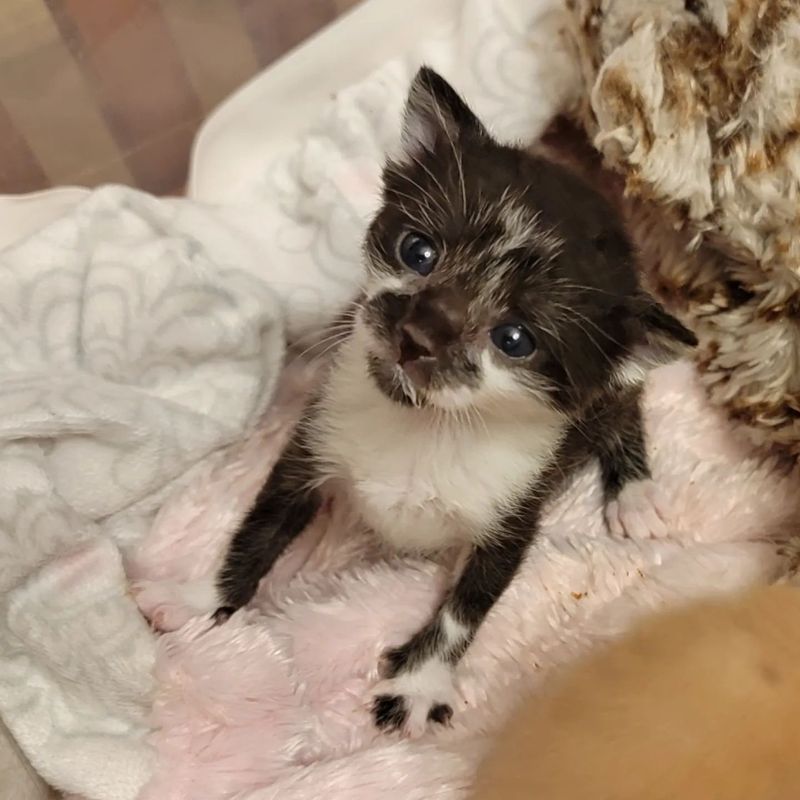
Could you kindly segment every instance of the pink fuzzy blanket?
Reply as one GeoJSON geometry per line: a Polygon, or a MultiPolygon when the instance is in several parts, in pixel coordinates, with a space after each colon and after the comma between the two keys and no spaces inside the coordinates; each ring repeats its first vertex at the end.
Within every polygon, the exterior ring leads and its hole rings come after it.
{"type": "Polygon", "coordinates": [[[689,366],[677,363],[652,374],[646,406],[655,482],[627,492],[619,512],[635,538],[612,540],[603,526],[595,471],[583,474],[549,513],[543,535],[518,576],[490,616],[459,671],[462,700],[451,729],[413,741],[377,734],[365,706],[382,649],[401,642],[428,615],[441,590],[434,564],[381,555],[341,508],[329,508],[262,584],[256,603],[223,626],[211,629],[206,616],[193,616],[192,602],[234,525],[275,458],[299,407],[307,373],[293,367],[257,436],[200,467],[188,489],[165,506],[129,571],[136,577],[139,606],[166,633],[159,639],[152,738],[160,763],[141,800],[310,800],[464,798],[485,734],[502,719],[522,691],[533,687],[552,668],[598,639],[620,632],[637,614],[660,604],[775,578],[784,562],[775,543],[791,535],[800,516],[797,476],[773,460],[754,454],[706,402],[689,366]]]}

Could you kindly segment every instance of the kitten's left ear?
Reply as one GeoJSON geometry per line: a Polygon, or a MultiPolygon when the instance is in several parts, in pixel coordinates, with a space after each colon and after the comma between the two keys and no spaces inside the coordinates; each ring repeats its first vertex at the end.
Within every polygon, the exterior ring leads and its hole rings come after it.
{"type": "Polygon", "coordinates": [[[640,342],[634,353],[634,358],[648,366],[655,366],[669,362],[684,354],[686,349],[697,346],[698,340],[695,334],[669,313],[652,297],[644,292],[639,292],[632,298],[627,307],[629,323],[635,325],[638,329],[636,338],[640,342]]]}
{"type": "Polygon", "coordinates": [[[394,160],[409,162],[426,152],[433,152],[438,142],[456,143],[465,133],[488,137],[486,129],[454,88],[439,74],[427,66],[422,66],[416,75],[411,85],[406,103],[400,149],[394,160]]]}

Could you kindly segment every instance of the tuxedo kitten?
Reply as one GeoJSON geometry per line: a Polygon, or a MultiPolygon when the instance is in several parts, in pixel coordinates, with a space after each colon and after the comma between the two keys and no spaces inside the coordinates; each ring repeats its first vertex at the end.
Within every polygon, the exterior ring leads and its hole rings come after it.
{"type": "Polygon", "coordinates": [[[428,723],[445,723],[452,714],[452,673],[485,617],[510,582],[536,535],[543,504],[589,458],[599,458],[606,499],[614,499],[626,482],[648,477],[639,404],[644,365],[673,357],[682,344],[694,345],[695,337],[639,288],[630,244],[612,207],[585,183],[563,167],[523,150],[497,143],[451,86],[431,69],[422,68],[410,88],[400,149],[388,162],[383,173],[383,204],[366,235],[367,280],[349,332],[322,387],[233,539],[218,578],[220,620],[247,603],[284,548],[306,527],[329,491],[344,492],[365,523],[399,551],[426,552],[463,544],[469,553],[458,577],[432,618],[404,645],[385,654],[382,666],[386,681],[373,700],[374,721],[383,729],[423,730],[428,723]]]}

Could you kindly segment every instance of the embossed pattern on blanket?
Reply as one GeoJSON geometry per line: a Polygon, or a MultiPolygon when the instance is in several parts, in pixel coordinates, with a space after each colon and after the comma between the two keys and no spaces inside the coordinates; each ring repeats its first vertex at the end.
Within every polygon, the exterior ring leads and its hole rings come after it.
{"type": "Polygon", "coordinates": [[[283,354],[281,317],[255,279],[241,270],[220,271],[211,263],[202,239],[215,233],[212,219],[197,227],[198,238],[176,225],[182,208],[122,187],[110,187],[89,195],[69,214],[0,254],[0,651],[0,714],[26,755],[49,782],[98,800],[132,800],[151,775],[153,752],[146,740],[155,641],[129,595],[123,564],[125,553],[151,525],[157,509],[191,466],[251,428],[269,400],[283,354]]]}
{"type": "Polygon", "coordinates": [[[261,587],[256,604],[221,627],[210,629],[207,618],[190,618],[181,602],[185,585],[211,568],[231,522],[251,500],[266,469],[277,454],[301,401],[285,397],[263,424],[261,435],[203,470],[187,493],[165,507],[139,554],[136,572],[147,579],[139,602],[165,626],[179,629],[160,638],[156,661],[157,692],[153,718],[159,767],[142,800],[172,798],[305,800],[309,798],[464,798],[483,735],[501,720],[524,687],[534,686],[551,669],[601,638],[621,632],[636,615],[657,605],[773,579],[784,564],[775,542],[793,534],[800,519],[798,475],[786,473],[778,463],[751,451],[707,402],[689,365],[676,364],[654,372],[648,389],[647,418],[657,491],[632,492],[624,504],[627,524],[635,539],[609,539],[602,522],[596,471],[587,471],[549,513],[542,539],[480,633],[459,673],[462,702],[450,730],[410,742],[383,736],[374,731],[366,707],[381,649],[403,640],[429,613],[442,588],[434,564],[379,555],[342,509],[332,508],[309,530],[261,587]]]}

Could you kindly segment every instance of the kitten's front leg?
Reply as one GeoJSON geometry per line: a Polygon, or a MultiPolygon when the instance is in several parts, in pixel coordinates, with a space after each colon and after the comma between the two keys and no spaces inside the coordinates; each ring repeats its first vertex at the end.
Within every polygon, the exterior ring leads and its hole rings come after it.
{"type": "Polygon", "coordinates": [[[385,680],[378,688],[372,704],[373,717],[377,726],[386,731],[403,731],[411,735],[417,735],[425,731],[429,723],[447,724],[452,717],[455,698],[454,671],[488,612],[503,593],[516,573],[535,534],[539,507],[538,501],[514,517],[509,515],[495,536],[473,549],[456,584],[431,620],[404,645],[384,654],[382,671],[385,680]]]}
{"type": "Polygon", "coordinates": [[[668,501],[660,485],[651,479],[639,394],[633,400],[620,409],[616,429],[608,430],[608,436],[599,436],[596,447],[600,464],[604,498],[604,516],[607,528],[612,535],[622,538],[659,538],[668,534],[665,520],[668,509],[668,501]]]}
{"type": "Polygon", "coordinates": [[[219,600],[219,607],[215,614],[216,621],[224,621],[235,611],[247,604],[255,594],[260,581],[270,570],[283,551],[305,528],[321,505],[320,492],[313,486],[315,474],[314,461],[306,440],[305,429],[301,426],[296,431],[289,445],[273,469],[231,542],[216,581],[219,600]]]}
{"type": "Polygon", "coordinates": [[[600,464],[603,487],[604,501],[606,505],[616,500],[624,488],[631,482],[645,480],[650,477],[641,411],[638,405],[631,404],[624,409],[625,418],[619,421],[617,430],[608,430],[606,436],[598,436],[597,448],[600,464]]]}

